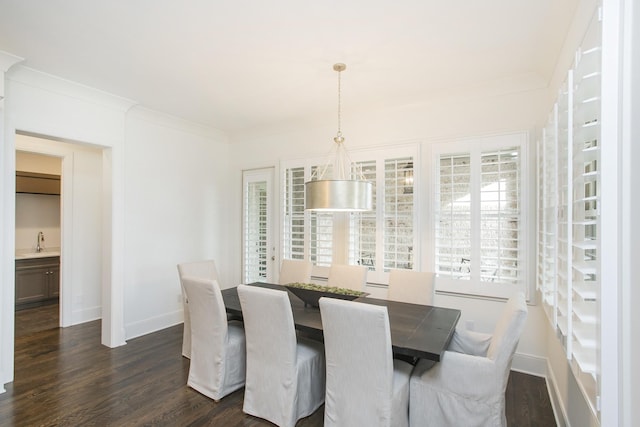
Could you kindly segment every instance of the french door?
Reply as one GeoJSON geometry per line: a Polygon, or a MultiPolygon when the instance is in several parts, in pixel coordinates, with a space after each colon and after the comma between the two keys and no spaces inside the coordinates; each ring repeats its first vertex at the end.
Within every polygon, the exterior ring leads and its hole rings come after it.
{"type": "Polygon", "coordinates": [[[273,167],[264,169],[248,170],[243,171],[243,279],[243,283],[250,283],[258,281],[269,282],[273,281],[276,256],[272,233],[273,228],[272,223],[273,216],[272,211],[273,178],[274,172],[273,167]]]}

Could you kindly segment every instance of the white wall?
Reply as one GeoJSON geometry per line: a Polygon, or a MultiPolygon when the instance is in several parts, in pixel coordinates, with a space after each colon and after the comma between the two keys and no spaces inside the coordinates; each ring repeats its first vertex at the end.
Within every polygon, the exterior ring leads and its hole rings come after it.
{"type": "Polygon", "coordinates": [[[44,241],[42,245],[46,248],[59,248],[61,239],[60,228],[60,196],[56,195],[49,195],[18,193],[16,197],[15,250],[35,251],[38,241],[37,242],[38,233],[42,232],[44,236],[44,241]]]}
{"type": "Polygon", "coordinates": [[[222,134],[142,109],[137,108],[127,115],[126,170],[126,190],[125,203],[127,210],[125,231],[127,238],[125,262],[125,322],[127,339],[182,322],[182,303],[177,271],[177,263],[212,258],[216,260],[223,286],[230,285],[229,254],[226,247],[228,238],[226,205],[228,190],[228,145],[222,134]]]}
{"type": "MultiPolygon", "coordinates": [[[[16,250],[36,250],[38,233],[42,231],[45,235],[44,246],[48,248],[60,248],[60,197],[56,195],[48,195],[16,193],[16,211],[15,246],[16,250]]],[[[16,151],[16,171],[41,173],[55,175],[61,175],[61,161],[59,157],[47,156],[28,152],[16,151]]]]}
{"type": "Polygon", "coordinates": [[[20,151],[16,151],[16,170],[20,171],[49,174],[54,175],[61,175],[62,171],[60,158],[53,156],[48,156],[35,153],[20,151]]]}

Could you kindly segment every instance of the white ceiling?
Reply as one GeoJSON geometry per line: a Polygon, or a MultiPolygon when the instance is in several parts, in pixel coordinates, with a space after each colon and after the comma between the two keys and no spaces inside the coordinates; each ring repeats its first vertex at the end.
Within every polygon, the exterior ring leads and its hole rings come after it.
{"type": "Polygon", "coordinates": [[[23,65],[136,101],[150,108],[230,132],[336,110],[337,77],[331,66],[338,61],[348,64],[343,76],[343,106],[415,101],[450,88],[478,87],[489,81],[521,75],[533,75],[548,83],[579,0],[182,0],[120,0],[98,1],[74,0],[0,0],[0,50],[25,58],[23,65]]]}

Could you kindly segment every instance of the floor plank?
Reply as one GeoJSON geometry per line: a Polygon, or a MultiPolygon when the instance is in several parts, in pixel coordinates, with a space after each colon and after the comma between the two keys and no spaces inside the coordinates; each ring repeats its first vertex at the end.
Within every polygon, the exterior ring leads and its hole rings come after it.
{"type": "MultiPolygon", "coordinates": [[[[15,357],[15,380],[0,397],[0,426],[68,426],[85,425],[108,426],[272,426],[269,422],[242,413],[243,389],[239,390],[216,403],[186,386],[189,361],[181,356],[182,326],[176,326],[128,341],[127,345],[112,350],[100,344],[100,320],[62,329],[57,328],[43,319],[54,314],[39,307],[29,316],[16,317],[16,332],[20,327],[21,335],[16,334],[15,357]],[[29,322],[32,331],[25,325],[20,322],[29,322]]],[[[509,426],[555,426],[544,379],[514,372],[510,376],[506,397],[506,412],[509,426]]],[[[301,427],[314,427],[323,425],[323,406],[317,412],[296,424],[301,427]]]]}

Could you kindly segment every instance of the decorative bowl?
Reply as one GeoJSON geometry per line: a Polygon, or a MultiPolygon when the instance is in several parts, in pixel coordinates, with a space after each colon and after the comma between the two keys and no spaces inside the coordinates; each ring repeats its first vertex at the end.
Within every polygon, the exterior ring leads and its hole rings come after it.
{"type": "Polygon", "coordinates": [[[339,298],[337,299],[352,300],[364,296],[369,295],[368,293],[349,289],[332,287],[305,283],[291,283],[284,286],[305,303],[305,307],[309,305],[315,307],[319,307],[319,299],[322,297],[339,298]]]}

